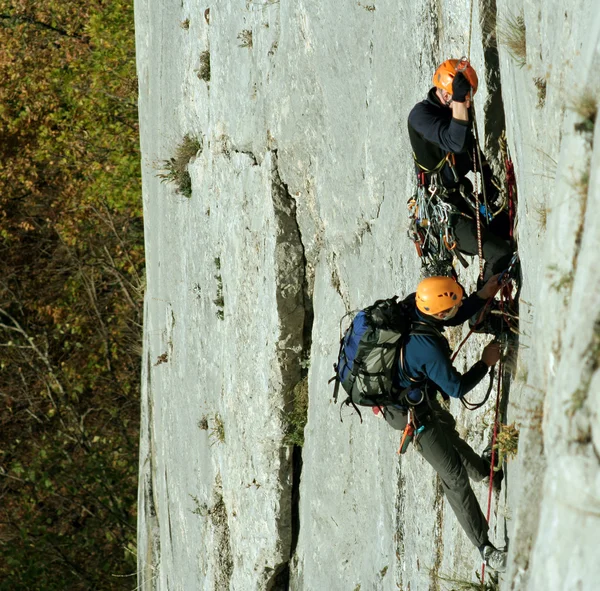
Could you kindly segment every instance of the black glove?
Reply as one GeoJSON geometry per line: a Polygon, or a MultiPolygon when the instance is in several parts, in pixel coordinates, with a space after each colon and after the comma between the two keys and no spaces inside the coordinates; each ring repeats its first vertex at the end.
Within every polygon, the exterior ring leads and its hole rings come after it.
{"type": "Polygon", "coordinates": [[[458,72],[455,76],[452,83],[452,101],[459,103],[464,103],[467,96],[471,90],[471,86],[469,82],[462,72],[458,72]]]}

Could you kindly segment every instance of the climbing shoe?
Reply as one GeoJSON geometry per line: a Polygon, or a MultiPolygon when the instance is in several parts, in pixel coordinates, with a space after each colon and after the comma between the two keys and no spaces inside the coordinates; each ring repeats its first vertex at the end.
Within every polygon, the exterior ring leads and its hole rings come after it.
{"type": "MultiPolygon", "coordinates": [[[[504,475],[502,467],[498,464],[498,457],[496,454],[495,461],[495,468],[493,477],[492,481],[494,490],[500,490],[504,475]]],[[[481,459],[482,459],[486,468],[488,476],[484,480],[484,482],[489,482],[489,476],[491,469],[491,460],[492,450],[491,446],[488,446],[481,455],[481,459]]]]}
{"type": "Polygon", "coordinates": [[[506,572],[507,552],[499,550],[492,545],[488,543],[481,549],[481,554],[484,562],[487,567],[498,572],[506,572]]]}

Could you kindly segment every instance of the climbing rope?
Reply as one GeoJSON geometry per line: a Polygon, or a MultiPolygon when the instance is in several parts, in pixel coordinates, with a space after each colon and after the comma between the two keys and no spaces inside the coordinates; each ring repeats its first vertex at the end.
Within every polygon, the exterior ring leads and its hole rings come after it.
{"type": "MultiPolygon", "coordinates": [[[[498,384],[493,427],[493,431],[491,447],[490,470],[488,492],[488,503],[487,507],[486,520],[489,526],[491,511],[494,472],[496,456],[496,447],[499,422],[499,411],[502,388],[503,374],[503,356],[501,356],[498,366],[498,384]]],[[[484,586],[485,568],[485,560],[482,564],[481,579],[482,588],[484,586]]]]}
{"type": "MultiPolygon", "coordinates": [[[[475,112],[473,101],[473,91],[471,88],[470,95],[471,107],[472,129],[474,141],[473,153],[472,157],[474,177],[473,195],[475,206],[479,267],[479,273],[480,279],[483,279],[483,255],[482,242],[481,219],[480,205],[477,175],[478,169],[481,173],[483,181],[483,170],[480,143],[475,112]]],[[[470,63],[471,22],[469,32],[469,51],[468,55],[462,57],[457,68],[457,73],[466,70],[470,63]]],[[[487,220],[488,211],[487,202],[484,182],[482,182],[482,189],[484,205],[484,214],[487,220]]],[[[472,1],[471,3],[471,21],[472,19],[472,1]]]]}
{"type": "Polygon", "coordinates": [[[510,237],[513,238],[514,230],[515,205],[516,191],[516,180],[513,163],[509,151],[505,132],[503,131],[499,141],[499,146],[501,155],[505,168],[505,177],[507,206],[509,219],[509,229],[510,237]]]}
{"type": "Polygon", "coordinates": [[[473,12],[473,0],[471,0],[470,5],[470,16],[469,25],[468,44],[468,48],[467,57],[470,62],[471,37],[472,32],[473,12]]]}
{"type": "MultiPolygon", "coordinates": [[[[478,250],[479,272],[479,276],[480,280],[483,280],[484,270],[484,263],[482,241],[481,221],[478,190],[477,175],[477,169],[475,157],[475,147],[473,156],[474,160],[474,171],[475,175],[474,180],[474,191],[473,195],[476,202],[476,217],[477,239],[478,250]]],[[[477,139],[476,141],[477,150],[479,149],[477,139]]]]}
{"type": "MultiPolygon", "coordinates": [[[[496,399],[491,451],[488,496],[488,502],[486,518],[488,525],[490,520],[494,471],[496,456],[496,446],[498,431],[499,406],[501,397],[503,373],[503,357],[501,356],[498,365],[498,386],[496,399]]],[[[504,132],[499,143],[505,166],[508,197],[508,210],[510,229],[510,237],[513,237],[515,181],[513,164],[508,155],[505,135],[504,132]]],[[[477,181],[474,183],[474,195],[476,202],[476,214],[478,249],[480,268],[480,278],[483,279],[483,267],[481,227],[477,181]]],[[[513,303],[511,291],[508,287],[510,280],[500,288],[500,311],[509,329],[514,332],[514,328],[511,323],[510,315],[506,316],[505,299],[509,299],[509,306],[513,303]]],[[[480,148],[474,107],[473,110],[473,129],[475,144],[473,158],[475,174],[478,162],[481,172],[483,181],[483,174],[480,148]]],[[[470,63],[470,56],[473,13],[473,0],[470,0],[470,14],[467,59],[470,63]]],[[[482,182],[482,189],[484,201],[484,209],[486,220],[488,215],[487,198],[485,191],[485,182],[482,182]]],[[[473,327],[454,353],[452,360],[474,331],[473,327]]],[[[481,586],[484,587],[485,573],[485,560],[482,564],[481,577],[481,586]]],[[[478,320],[480,320],[493,299],[493,296],[486,303],[478,320]]],[[[493,375],[490,371],[492,377],[489,390],[481,404],[485,403],[491,391],[493,380],[493,375]]],[[[500,207],[497,214],[504,208],[500,207]]]]}

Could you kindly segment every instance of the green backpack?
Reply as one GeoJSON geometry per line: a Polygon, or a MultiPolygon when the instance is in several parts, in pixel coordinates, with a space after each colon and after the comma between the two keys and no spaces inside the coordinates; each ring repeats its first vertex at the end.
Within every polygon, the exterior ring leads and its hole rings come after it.
{"type": "Polygon", "coordinates": [[[397,296],[388,299],[378,300],[372,305],[358,312],[341,339],[338,359],[334,366],[335,374],[329,382],[336,380],[333,397],[336,404],[340,383],[348,395],[343,404],[352,404],[359,414],[357,406],[404,406],[404,397],[412,387],[401,389],[394,385],[405,341],[410,334],[440,334],[435,328],[411,322],[411,312],[414,308],[414,294],[401,301],[397,301],[397,296]]]}

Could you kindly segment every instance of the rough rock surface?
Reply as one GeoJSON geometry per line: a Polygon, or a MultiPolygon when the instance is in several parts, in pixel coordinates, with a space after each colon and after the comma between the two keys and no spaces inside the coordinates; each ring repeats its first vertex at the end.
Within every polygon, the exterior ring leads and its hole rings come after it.
{"type": "MultiPolygon", "coordinates": [[[[572,108],[588,90],[597,100],[600,63],[600,15],[594,0],[531,2],[495,1],[327,2],[320,0],[222,0],[203,4],[192,0],[135,0],[147,262],[139,497],[139,589],[155,589],[442,590],[458,586],[446,580],[475,581],[480,561],[443,498],[435,472],[413,451],[397,459],[398,434],[368,412],[363,423],[347,411],[341,424],[327,384],[338,348],[340,316],[382,297],[413,292],[419,278],[419,261],[407,236],[406,201],[413,191],[413,170],[406,129],[407,112],[426,94],[435,65],[448,57],[469,54],[481,80],[475,106],[482,144],[497,164],[499,133],[505,126],[519,189],[517,234],[523,270],[519,346],[505,394],[505,420],[520,427],[519,454],[507,464],[503,490],[493,498],[490,536],[500,546],[509,545],[509,570],[499,579],[500,590],[597,589],[600,572],[597,550],[600,539],[600,371],[600,275],[596,258],[600,247],[600,131],[582,129],[582,117],[572,108]],[[162,160],[170,158],[186,133],[202,139],[202,148],[189,165],[193,194],[188,200],[156,176],[162,160]],[[309,411],[303,450],[287,445],[288,410],[308,366],[309,411]],[[526,60],[521,68],[494,33],[520,14],[526,26],[526,60]],[[201,53],[210,53],[210,82],[202,79],[201,53]]],[[[455,400],[451,407],[461,431],[477,451],[489,442],[494,402],[469,414],[455,400]]],[[[478,359],[486,337],[471,338],[456,363],[462,371],[478,359]]],[[[472,288],[477,274],[477,259],[460,277],[472,288]]],[[[475,483],[473,487],[485,511],[488,487],[475,483]]],[[[483,384],[471,396],[481,398],[483,384]]]]}

